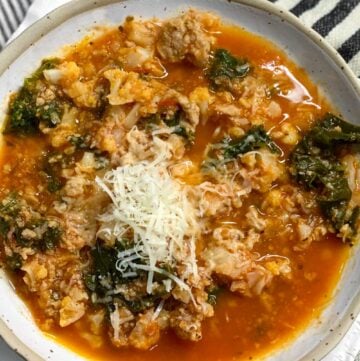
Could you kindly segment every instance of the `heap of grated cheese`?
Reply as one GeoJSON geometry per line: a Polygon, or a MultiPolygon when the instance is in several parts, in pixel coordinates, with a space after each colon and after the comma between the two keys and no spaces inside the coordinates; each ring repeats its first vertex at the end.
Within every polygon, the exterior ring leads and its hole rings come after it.
{"type": "Polygon", "coordinates": [[[198,277],[198,271],[195,252],[197,235],[199,231],[194,209],[187,197],[186,188],[174,180],[170,175],[167,168],[168,164],[160,154],[154,161],[143,161],[133,165],[121,166],[106,173],[103,179],[95,178],[100,188],[108,194],[112,201],[106,212],[99,217],[100,224],[99,236],[110,243],[119,240],[130,232],[133,236],[133,247],[118,253],[118,261],[115,267],[121,272],[123,277],[131,277],[137,275],[139,270],[147,272],[147,293],[152,294],[154,273],[159,273],[168,278],[163,281],[167,291],[171,290],[173,282],[191,294],[191,289],[186,281],[191,277],[195,281],[198,277]],[[162,264],[167,264],[178,270],[181,265],[181,274],[170,273],[158,266],[162,264]]]}

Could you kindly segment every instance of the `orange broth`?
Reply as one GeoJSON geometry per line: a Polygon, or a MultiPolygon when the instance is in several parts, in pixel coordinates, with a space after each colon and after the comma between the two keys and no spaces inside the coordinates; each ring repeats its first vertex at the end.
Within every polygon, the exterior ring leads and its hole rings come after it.
{"type": "MultiPolygon", "coordinates": [[[[132,349],[118,349],[113,346],[104,331],[102,347],[96,348],[79,335],[79,330],[85,330],[89,326],[81,320],[68,327],[51,326],[46,332],[52,338],[89,360],[114,361],[156,361],[168,360],[177,361],[183,360],[192,361],[203,359],[208,361],[223,360],[251,360],[283,346],[297,335],[313,320],[319,317],[322,310],[331,299],[333,290],[338,280],[348,255],[348,247],[334,236],[328,236],[320,242],[315,242],[304,252],[293,252],[291,241],[274,233],[272,240],[263,243],[254,249],[262,255],[271,254],[285,255],[291,260],[293,267],[292,280],[276,278],[271,286],[259,297],[250,298],[235,295],[225,291],[220,294],[215,310],[215,316],[203,322],[203,339],[196,343],[180,340],[172,332],[165,332],[157,345],[150,350],[144,352],[132,349]]],[[[248,58],[255,66],[271,68],[282,67],[292,76],[296,95],[317,117],[329,110],[329,106],[319,94],[317,86],[312,83],[304,71],[291,62],[280,50],[263,38],[234,27],[224,27],[218,39],[218,46],[229,49],[233,54],[248,58]]],[[[116,30],[110,30],[104,36],[94,40],[87,39],[75,46],[71,46],[67,58],[80,64],[91,63],[98,70],[116,58],[115,53],[121,42],[121,33],[116,30]]],[[[186,94],[194,87],[205,84],[203,72],[190,65],[178,64],[165,64],[169,74],[163,81],[176,87],[186,94]]],[[[18,138],[5,143],[3,151],[3,162],[15,162],[14,149],[21,152],[25,163],[27,158],[39,153],[44,144],[33,139],[18,138]]],[[[206,146],[211,140],[216,124],[199,125],[197,130],[195,144],[187,155],[195,162],[199,164],[206,146]]],[[[12,279],[18,292],[29,306],[38,325],[43,328],[45,319],[32,294],[27,291],[20,277],[12,279]]],[[[276,129],[283,120],[292,118],[295,110],[293,101],[287,97],[278,96],[277,100],[283,109],[283,119],[265,123],[267,130],[276,129]]],[[[309,118],[306,122],[295,124],[304,130],[311,126],[309,118]]],[[[31,171],[31,164],[27,163],[27,170],[31,171]]],[[[1,178],[6,180],[6,176],[1,173],[1,178]]]]}

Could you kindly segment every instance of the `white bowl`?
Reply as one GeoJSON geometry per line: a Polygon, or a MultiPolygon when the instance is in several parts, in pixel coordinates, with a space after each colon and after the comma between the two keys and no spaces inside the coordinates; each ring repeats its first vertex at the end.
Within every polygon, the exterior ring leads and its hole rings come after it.
{"type": "MultiPolygon", "coordinates": [[[[168,17],[174,14],[180,9],[190,6],[214,11],[229,22],[240,25],[249,31],[265,37],[279,46],[300,66],[304,68],[311,77],[322,89],[325,95],[347,120],[359,124],[360,92],[358,81],[338,53],[325,43],[320,36],[300,23],[297,18],[267,2],[256,0],[225,1],[193,0],[180,2],[176,0],[131,0],[124,2],[113,0],[77,0],[65,5],[39,21],[8,46],[0,55],[0,99],[4,99],[21,85],[24,78],[37,68],[42,58],[52,55],[64,45],[78,41],[97,24],[121,24],[127,15],[136,15],[146,17],[168,17]]],[[[350,326],[352,321],[351,315],[358,315],[360,307],[360,248],[355,245],[331,302],[321,316],[320,323],[317,319],[295,340],[282,349],[275,352],[267,359],[273,361],[319,360],[335,346],[350,326]]],[[[69,361],[84,360],[80,357],[42,334],[36,326],[29,311],[14,291],[4,274],[0,272],[0,333],[9,345],[30,361],[69,361]]],[[[0,110],[4,110],[5,102],[0,110]]]]}

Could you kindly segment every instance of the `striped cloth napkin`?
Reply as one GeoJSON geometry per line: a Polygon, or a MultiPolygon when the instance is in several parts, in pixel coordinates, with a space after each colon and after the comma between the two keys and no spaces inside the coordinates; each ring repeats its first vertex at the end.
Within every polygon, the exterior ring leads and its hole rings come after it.
{"type": "MultiPolygon", "coordinates": [[[[300,18],[303,23],[319,32],[331,45],[337,49],[359,79],[360,76],[360,0],[268,0],[288,10],[300,18]]],[[[57,7],[71,0],[0,0],[0,50],[5,46],[7,42],[24,30],[35,21],[57,7]]],[[[340,344],[322,361],[360,361],[360,315],[340,344]]],[[[17,355],[0,339],[0,361],[24,361],[21,357],[17,355]]]]}

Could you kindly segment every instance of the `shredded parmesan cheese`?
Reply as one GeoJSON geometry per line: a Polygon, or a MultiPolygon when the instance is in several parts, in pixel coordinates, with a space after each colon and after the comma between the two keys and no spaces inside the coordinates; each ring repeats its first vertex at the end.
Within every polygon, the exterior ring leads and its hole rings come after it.
{"type": "Polygon", "coordinates": [[[163,300],[161,300],[159,304],[155,310],[155,311],[152,317],[152,320],[156,320],[160,314],[163,308],[165,302],[164,298],[163,300]]]}
{"type": "MultiPolygon", "coordinates": [[[[151,162],[143,161],[133,165],[121,166],[106,173],[103,179],[95,178],[100,188],[108,194],[112,201],[106,212],[99,217],[101,224],[99,231],[99,237],[111,242],[118,240],[129,234],[133,235],[133,248],[119,252],[116,267],[121,272],[123,277],[133,277],[140,271],[147,271],[147,293],[152,294],[154,273],[159,273],[175,283],[182,289],[191,293],[191,288],[186,282],[190,276],[196,280],[198,276],[198,271],[195,252],[198,227],[193,206],[188,200],[186,188],[172,178],[168,171],[168,164],[163,153],[151,162]],[[169,265],[174,272],[162,269],[162,265],[169,265]],[[181,275],[178,270],[181,265],[181,275]]],[[[167,282],[167,288],[171,287],[171,282],[167,282]]]]}
{"type": "Polygon", "coordinates": [[[110,321],[112,326],[114,330],[114,338],[117,342],[120,338],[120,327],[121,325],[134,319],[134,315],[130,314],[125,317],[121,318],[120,315],[119,308],[117,303],[114,303],[115,310],[111,313],[110,314],[110,321]]]}

